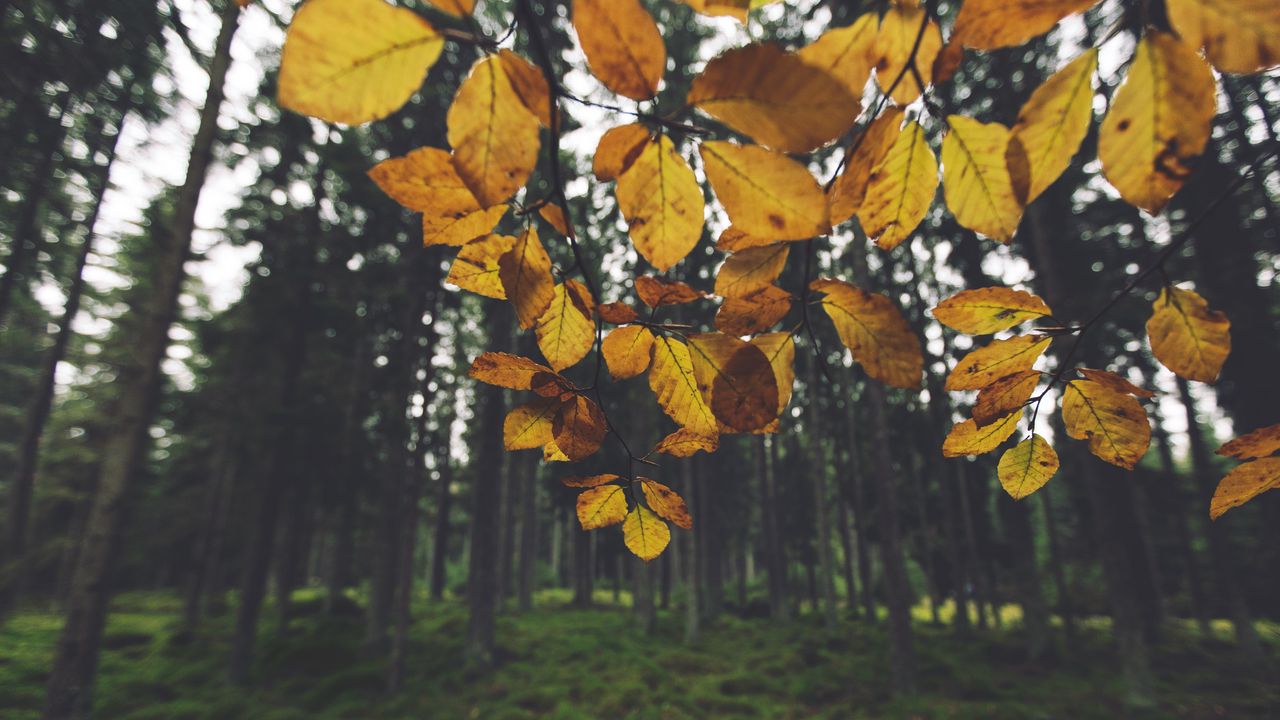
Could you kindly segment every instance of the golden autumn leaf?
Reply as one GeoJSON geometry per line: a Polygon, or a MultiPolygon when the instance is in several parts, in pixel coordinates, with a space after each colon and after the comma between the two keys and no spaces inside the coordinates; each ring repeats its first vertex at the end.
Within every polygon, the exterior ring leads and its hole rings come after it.
{"type": "Polygon", "coordinates": [[[539,69],[521,56],[507,49],[502,49],[497,53],[500,63],[522,105],[537,118],[542,126],[548,127],[552,126],[550,91],[545,77],[539,69]]]}
{"type": "Polygon", "coordinates": [[[695,378],[700,392],[721,425],[734,432],[751,432],[762,428],[777,418],[779,405],[776,378],[769,360],[760,349],[738,338],[720,333],[701,333],[689,336],[688,342],[695,378]]]}
{"type": "Polygon", "coordinates": [[[1013,128],[1007,156],[1007,162],[1017,196],[1023,204],[1028,204],[1042,193],[1066,170],[1087,133],[1093,117],[1092,105],[1094,96],[1092,80],[1097,68],[1098,51],[1091,47],[1054,74],[1035,90],[1021,108],[1013,128]]]}
{"type": "Polygon", "coordinates": [[[534,326],[550,305],[555,297],[555,284],[551,272],[551,261],[534,228],[530,227],[516,241],[512,249],[499,257],[499,276],[507,296],[515,310],[520,327],[526,329],[534,326]]]}
{"type": "Polygon", "coordinates": [[[1002,487],[1015,500],[1021,500],[1044,486],[1059,469],[1059,461],[1056,453],[1047,440],[1035,433],[1030,438],[1007,450],[1002,454],[997,467],[997,475],[1002,487]]]}
{"type": "Polygon", "coordinates": [[[427,247],[443,245],[448,246],[462,246],[475,239],[490,234],[508,210],[508,205],[500,204],[492,207],[464,214],[458,217],[427,214],[422,215],[423,231],[423,244],[427,247]]]}
{"type": "Polygon", "coordinates": [[[564,377],[549,370],[545,370],[535,373],[532,377],[529,389],[542,397],[555,398],[565,402],[577,393],[577,388],[564,377]]]}
{"type": "Polygon", "coordinates": [[[749,235],[735,226],[731,225],[721,232],[716,244],[716,249],[729,253],[738,252],[749,249],[777,244],[781,240],[769,237],[749,235]]]}
{"type": "Polygon", "coordinates": [[[713,16],[727,16],[735,18],[740,22],[746,22],[749,11],[780,0],[682,0],[680,1],[701,13],[713,16]]]}
{"type": "Polygon", "coordinates": [[[816,149],[839,137],[856,120],[860,107],[859,99],[831,75],[773,44],[760,43],[730,50],[709,62],[690,87],[688,103],[762,145],[785,152],[802,153],[816,149]]]}
{"type": "Polygon", "coordinates": [[[662,410],[682,427],[698,435],[706,437],[717,437],[719,433],[717,421],[714,414],[700,392],[688,346],[682,341],[659,334],[654,340],[652,365],[649,375],[649,383],[662,410]]]}
{"type": "Polygon", "coordinates": [[[1230,322],[1224,313],[1210,309],[1203,297],[1191,290],[1170,287],[1162,290],[1153,307],[1153,313],[1147,323],[1147,330],[1152,351],[1156,358],[1169,369],[1183,378],[1208,383],[1215,383],[1231,349],[1230,322]]]}
{"type": "Polygon", "coordinates": [[[534,376],[543,373],[552,374],[551,369],[525,357],[499,352],[484,352],[473,361],[468,372],[468,376],[478,381],[510,389],[527,390],[532,388],[534,376]]]}
{"type": "Polygon", "coordinates": [[[789,404],[795,379],[794,368],[795,344],[790,332],[775,332],[758,335],[750,340],[750,344],[760,349],[765,355],[773,370],[778,390],[778,411],[780,415],[789,404]]]}
{"type": "Polygon", "coordinates": [[[830,229],[825,197],[817,182],[804,166],[783,154],[755,146],[743,146],[724,141],[706,141],[701,144],[701,153],[707,178],[733,224],[744,233],[781,240],[801,240],[824,234],[830,229]]]}
{"type": "Polygon", "coordinates": [[[620,475],[608,473],[584,477],[576,476],[562,478],[561,482],[564,486],[574,488],[588,488],[597,487],[612,482],[619,481],[623,479],[620,475]]]}
{"type": "Polygon", "coordinates": [[[686,530],[692,530],[693,522],[684,499],[668,486],[645,477],[639,477],[643,495],[650,509],[657,515],[686,530]]]}
{"type": "Polygon", "coordinates": [[[707,437],[699,435],[684,428],[680,428],[665,437],[654,447],[653,452],[661,453],[681,458],[690,457],[699,451],[714,453],[719,447],[718,436],[707,437]]]}
{"type": "Polygon", "coordinates": [[[789,253],[789,246],[785,244],[774,245],[748,249],[733,254],[727,258],[716,274],[714,292],[723,297],[740,297],[771,285],[784,269],[789,253]]]}
{"type": "Polygon", "coordinates": [[[454,163],[459,175],[484,207],[504,202],[525,184],[536,165],[540,144],[538,119],[523,104],[498,56],[489,56],[478,60],[460,87],[446,117],[448,141],[454,152],[454,163]]]}
{"type": "Polygon", "coordinates": [[[617,301],[609,303],[600,304],[597,309],[603,321],[615,324],[624,324],[636,321],[639,317],[637,312],[631,306],[624,302],[617,301]]]}
{"type": "Polygon", "coordinates": [[[972,351],[959,361],[947,377],[944,387],[947,391],[968,390],[979,390],[1006,376],[1030,369],[1050,345],[1052,338],[1048,337],[1041,338],[1031,335],[1022,335],[1002,340],[997,340],[985,346],[972,351]]]}
{"type": "Polygon", "coordinates": [[[554,440],[552,428],[554,416],[560,405],[560,401],[552,398],[541,398],[514,408],[505,416],[503,427],[504,448],[508,451],[539,448],[554,440]]]}
{"type": "Polygon", "coordinates": [[[891,386],[913,390],[920,386],[923,368],[923,357],[919,341],[899,309],[885,296],[866,292],[846,282],[830,279],[819,279],[810,284],[811,290],[823,293],[822,306],[832,321],[843,344],[850,349],[854,359],[862,365],[869,376],[891,386]]]}
{"type": "Polygon", "coordinates": [[[1082,367],[1075,370],[1086,379],[1105,385],[1118,392],[1130,394],[1140,398],[1148,399],[1154,396],[1153,392],[1140,387],[1117,374],[1107,371],[1082,367]]]}
{"type": "Polygon", "coordinates": [[[1029,320],[1051,317],[1051,310],[1041,298],[1030,293],[1000,286],[965,290],[945,299],[932,309],[932,314],[940,323],[959,332],[977,335],[990,334],[1011,328],[1029,320]]]}
{"type": "Polygon", "coordinates": [[[553,287],[553,298],[546,311],[539,318],[535,326],[535,332],[539,349],[553,369],[558,372],[576,364],[590,351],[595,339],[595,328],[590,309],[571,288],[572,278],[553,287]]]}
{"type": "Polygon", "coordinates": [[[464,17],[473,13],[475,0],[427,0],[428,3],[447,13],[456,17],[464,17]]]}
{"type": "Polygon", "coordinates": [[[1252,73],[1280,65],[1280,4],[1267,0],[1166,0],[1166,10],[1172,27],[1188,45],[1204,49],[1205,55],[1219,71],[1235,73],[1252,73]]]}
{"type": "Polygon", "coordinates": [[[635,100],[646,100],[656,95],[666,64],[666,51],[658,26],[638,0],[574,0],[572,19],[583,52],[594,75],[607,87],[614,92],[635,100]]]}
{"type": "Polygon", "coordinates": [[[538,209],[539,216],[563,236],[570,237],[574,236],[573,230],[564,210],[557,204],[545,204],[538,209]]]}
{"type": "Polygon", "coordinates": [[[1104,175],[1126,201],[1151,213],[1159,212],[1190,175],[1192,161],[1201,154],[1210,135],[1212,119],[1216,112],[1216,85],[1210,67],[1195,51],[1170,34],[1152,30],[1140,42],[1126,79],[1114,95],[1110,108],[1100,127],[1098,142],[1098,155],[1104,175]]]}
{"type": "Polygon", "coordinates": [[[615,179],[630,166],[649,143],[651,139],[651,131],[641,124],[628,124],[611,128],[602,135],[598,143],[593,160],[593,172],[600,181],[610,181],[615,179]]]}
{"type": "Polygon", "coordinates": [[[861,98],[875,60],[872,56],[877,30],[875,13],[865,13],[848,26],[828,29],[816,41],[796,51],[797,57],[807,64],[822,70],[843,85],[854,100],[861,98]]]}
{"type": "Polygon", "coordinates": [[[889,96],[900,105],[906,105],[920,97],[923,89],[913,73],[907,67],[915,48],[915,64],[921,78],[927,86],[930,82],[933,64],[942,47],[942,36],[937,24],[932,20],[926,20],[926,10],[921,5],[893,4],[881,19],[874,44],[873,59],[875,63],[877,84],[886,92],[897,80],[897,85],[889,96]],[[925,23],[924,34],[920,35],[921,22],[925,23]],[[917,36],[920,40],[917,46],[917,36]]]}
{"type": "Polygon", "coordinates": [[[953,426],[944,440],[942,449],[944,457],[957,457],[983,454],[994,450],[1014,433],[1022,413],[1020,409],[983,427],[979,427],[973,419],[967,419],[953,426]]]}
{"type": "Polygon", "coordinates": [[[613,330],[603,338],[602,352],[611,376],[617,379],[631,378],[641,374],[648,369],[654,337],[647,327],[636,325],[627,325],[613,330]]]}
{"type": "Polygon", "coordinates": [[[1229,510],[1244,504],[1266,491],[1280,487],[1280,457],[1267,457],[1248,462],[1236,467],[1220,480],[1211,501],[1210,510],[1210,517],[1215,520],[1229,510]]]}
{"type": "Polygon", "coordinates": [[[1145,453],[1149,444],[1151,431],[1145,410],[1133,396],[1115,390],[1104,384],[1088,380],[1074,380],[1069,382],[1063,392],[1062,418],[1069,436],[1076,439],[1088,439],[1091,452],[1104,461],[1131,470],[1145,453]]]}
{"type": "Polygon", "coordinates": [[[553,417],[552,429],[554,444],[572,461],[580,461],[595,453],[599,448],[608,429],[608,425],[603,413],[597,404],[588,398],[578,395],[562,403],[553,417]]]}
{"type": "Polygon", "coordinates": [[[863,200],[858,210],[858,216],[868,237],[876,239],[877,245],[884,250],[891,250],[910,236],[927,212],[933,200],[938,183],[938,165],[932,150],[928,144],[921,126],[912,120],[899,132],[892,145],[881,161],[872,171],[863,200]]]}
{"type": "Polygon", "coordinates": [[[456,218],[482,209],[475,197],[456,172],[450,154],[446,150],[430,147],[420,147],[404,156],[392,157],[381,162],[368,171],[369,176],[383,192],[409,210],[435,216],[456,218]]]}
{"type": "Polygon", "coordinates": [[[730,297],[723,302],[715,318],[715,328],[728,335],[741,336],[754,334],[768,329],[783,319],[790,311],[793,299],[791,293],[774,285],[767,285],[756,289],[745,295],[730,297]]]}
{"type": "Polygon", "coordinates": [[[616,191],[619,208],[628,224],[630,237],[638,252],[659,271],[664,271],[683,259],[693,248],[701,236],[704,219],[704,199],[702,190],[692,170],[669,138],[664,135],[645,145],[631,165],[618,176],[616,191]]]}
{"type": "Polygon", "coordinates": [[[941,152],[944,194],[947,205],[960,225],[998,241],[1007,243],[1016,231],[1022,215],[1022,205],[1016,196],[1005,156],[1011,136],[1009,129],[998,123],[984,123],[958,115],[950,115],[949,121],[950,130],[943,140],[941,152]]]}
{"type": "Polygon", "coordinates": [[[627,514],[627,505],[623,488],[616,485],[606,485],[586,490],[578,495],[576,511],[581,527],[586,531],[610,526],[623,521],[627,514]]]}
{"type": "Polygon", "coordinates": [[[705,294],[681,281],[667,281],[648,275],[636,277],[634,283],[637,295],[646,306],[653,308],[669,305],[685,304],[704,298],[705,294]]]}
{"type": "Polygon", "coordinates": [[[546,444],[543,448],[543,462],[569,462],[570,460],[556,445],[554,441],[546,444]]]}
{"type": "Polygon", "coordinates": [[[1256,430],[1234,439],[1223,445],[1216,451],[1218,455],[1244,460],[1260,458],[1271,455],[1280,449],[1280,424],[1278,424],[1256,430]]]}
{"type": "Polygon", "coordinates": [[[945,43],[934,61],[932,68],[932,83],[937,84],[943,84],[950,80],[962,65],[965,57],[965,49],[962,43],[958,42],[953,39],[945,43]]]}
{"type": "Polygon", "coordinates": [[[493,234],[471,241],[462,247],[451,266],[446,281],[458,287],[484,296],[502,300],[506,300],[506,294],[499,277],[498,259],[515,245],[516,239],[512,237],[493,234]]]}
{"type": "Polygon", "coordinates": [[[405,104],[421,85],[426,74],[443,50],[444,39],[431,25],[410,10],[398,8],[380,0],[309,0],[297,11],[286,34],[278,80],[278,101],[282,107],[327,121],[355,125],[388,116],[405,104]]]}
{"type": "Polygon", "coordinates": [[[1021,408],[1027,401],[1039,383],[1040,371],[1024,370],[1001,378],[984,387],[979,393],[971,414],[977,427],[983,427],[1021,408]]]}
{"type": "Polygon", "coordinates": [[[829,191],[828,198],[832,225],[839,224],[851,218],[861,207],[874,169],[881,163],[900,135],[903,112],[899,107],[889,107],[865,128],[843,170],[829,191]]]}
{"type": "Polygon", "coordinates": [[[953,38],[962,42],[968,47],[987,50],[1018,45],[1047,32],[1062,19],[1072,14],[1084,11],[1095,4],[1098,0],[964,0],[953,31],[953,38]]]}
{"type": "Polygon", "coordinates": [[[623,523],[624,543],[633,554],[648,562],[660,555],[670,541],[670,531],[667,525],[650,510],[637,504],[627,515],[623,523]]]}

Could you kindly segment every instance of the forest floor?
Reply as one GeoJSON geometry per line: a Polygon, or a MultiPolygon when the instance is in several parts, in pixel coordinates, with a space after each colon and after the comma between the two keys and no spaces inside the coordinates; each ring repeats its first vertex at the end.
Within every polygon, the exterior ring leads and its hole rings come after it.
{"type": "MultiPolygon", "coordinates": [[[[499,618],[499,668],[487,675],[467,670],[461,658],[467,613],[459,602],[420,606],[413,629],[406,690],[395,697],[384,694],[385,660],[366,659],[360,648],[363,626],[360,616],[322,618],[314,598],[300,600],[301,615],[287,637],[277,637],[273,614],[264,614],[256,684],[246,690],[225,682],[231,620],[227,614],[209,621],[193,641],[174,636],[181,602],[170,594],[129,594],[116,599],[106,635],[97,692],[97,717],[141,719],[324,718],[635,719],[726,718],[1125,718],[1119,669],[1103,621],[1089,622],[1067,654],[1059,646],[1050,658],[1033,664],[1023,661],[1021,639],[1015,631],[992,631],[964,640],[946,627],[916,625],[922,695],[910,701],[893,701],[888,694],[887,645],[881,628],[850,620],[834,633],[825,632],[815,616],[804,616],[787,626],[727,615],[704,631],[697,644],[683,644],[680,613],[662,614],[654,637],[643,637],[624,608],[608,606],[609,594],[600,593],[600,609],[567,610],[564,593],[546,592],[533,612],[499,618]]],[[[1126,716],[1144,718],[1280,718],[1280,687],[1274,670],[1264,673],[1239,661],[1226,639],[1204,640],[1176,627],[1154,654],[1159,707],[1126,716]]],[[[0,628],[0,717],[10,720],[36,719],[60,622],[55,615],[27,612],[0,628]]],[[[1273,662],[1280,653],[1280,626],[1262,626],[1273,662]]]]}

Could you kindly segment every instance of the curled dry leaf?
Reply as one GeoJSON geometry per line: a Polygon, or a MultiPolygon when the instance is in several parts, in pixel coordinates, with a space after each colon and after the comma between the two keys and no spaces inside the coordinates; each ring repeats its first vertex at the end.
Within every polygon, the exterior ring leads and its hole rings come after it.
{"type": "Polygon", "coordinates": [[[650,509],[659,516],[686,530],[692,530],[693,522],[684,499],[677,493],[669,487],[648,478],[639,477],[642,492],[650,509]]]}
{"type": "Polygon", "coordinates": [[[636,277],[634,282],[637,295],[646,306],[653,308],[669,305],[683,304],[696,301],[705,297],[705,293],[692,287],[681,281],[669,281],[647,275],[636,277]]]}
{"type": "Polygon", "coordinates": [[[1140,387],[1115,373],[1108,371],[1081,367],[1075,370],[1086,379],[1105,385],[1118,392],[1130,394],[1143,399],[1148,399],[1154,396],[1153,392],[1140,387]]]}
{"type": "Polygon", "coordinates": [[[549,371],[535,373],[532,378],[530,390],[542,397],[556,398],[562,401],[568,400],[572,395],[577,394],[577,388],[564,377],[549,371]]]}
{"type": "Polygon", "coordinates": [[[1211,501],[1210,510],[1210,517],[1215,520],[1230,509],[1240,506],[1262,493],[1280,486],[1280,457],[1267,457],[1245,463],[1235,468],[1220,480],[1211,501]]]}
{"type": "Polygon", "coordinates": [[[676,457],[690,457],[699,451],[713,453],[718,449],[719,441],[717,436],[707,437],[699,435],[684,428],[680,428],[662,439],[654,448],[654,452],[670,455],[676,457]]]}
{"type": "Polygon", "coordinates": [[[563,478],[561,481],[564,486],[574,488],[591,488],[622,480],[622,476],[615,474],[601,474],[586,477],[574,476],[563,478]]]}
{"type": "Polygon", "coordinates": [[[602,320],[615,324],[624,324],[636,321],[639,317],[637,312],[629,305],[624,302],[617,301],[600,305],[596,308],[602,320]]]}
{"type": "Polygon", "coordinates": [[[1218,455],[1244,460],[1255,459],[1268,456],[1280,450],[1280,424],[1256,430],[1225,443],[1216,451],[1218,455]]]}
{"type": "Polygon", "coordinates": [[[553,418],[553,437],[555,445],[572,461],[579,461],[595,453],[600,447],[608,427],[604,414],[596,403],[588,398],[578,395],[562,403],[553,418]]]}
{"type": "Polygon", "coordinates": [[[499,352],[484,352],[473,361],[468,372],[468,376],[478,381],[510,389],[527,390],[532,388],[534,377],[541,373],[554,375],[551,369],[525,357],[499,352]]]}

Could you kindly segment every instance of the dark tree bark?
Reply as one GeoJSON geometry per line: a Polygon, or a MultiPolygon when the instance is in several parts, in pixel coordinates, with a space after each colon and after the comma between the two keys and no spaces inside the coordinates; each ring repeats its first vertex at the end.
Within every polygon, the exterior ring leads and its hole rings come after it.
{"type": "Polygon", "coordinates": [[[82,548],[73,577],[66,616],[48,683],[43,716],[49,720],[88,717],[92,711],[92,693],[102,633],[111,591],[110,574],[117,548],[127,492],[141,460],[146,444],[146,430],[152,417],[162,380],[161,361],[168,344],[168,332],[175,315],[194,226],[196,208],[211,157],[225,77],[230,63],[230,45],[239,21],[239,7],[229,1],[222,12],[222,26],[216,41],[208,91],[193,144],[185,180],[174,211],[171,231],[157,252],[155,292],[149,300],[134,351],[138,362],[116,381],[121,390],[112,429],[103,446],[98,485],[82,541],[82,548]]]}
{"type": "Polygon", "coordinates": [[[452,508],[452,465],[446,448],[437,455],[440,472],[440,479],[437,487],[436,512],[430,571],[430,597],[435,601],[442,601],[445,588],[450,532],[450,515],[452,508]]]}
{"type": "Polygon", "coordinates": [[[775,621],[786,622],[791,618],[786,589],[786,565],[785,552],[779,532],[777,494],[775,485],[772,455],[767,446],[775,441],[761,435],[756,442],[756,455],[758,471],[762,487],[761,498],[761,512],[764,529],[764,546],[770,608],[771,615],[775,621]]]}
{"type": "Polygon", "coordinates": [[[1063,623],[1065,633],[1069,646],[1075,637],[1076,631],[1075,615],[1071,600],[1071,592],[1066,575],[1066,559],[1063,555],[1058,524],[1052,501],[1052,493],[1050,488],[1044,488],[1038,493],[1045,517],[1049,554],[1049,562],[1056,591],[1057,609],[1063,623]]]}
{"type": "Polygon", "coordinates": [[[807,418],[810,426],[806,434],[810,443],[809,466],[812,470],[811,474],[813,511],[816,519],[816,544],[819,576],[818,581],[821,594],[821,608],[824,624],[828,631],[834,631],[837,625],[837,612],[834,583],[834,565],[831,554],[831,523],[828,511],[829,504],[827,496],[827,461],[820,404],[818,400],[818,349],[812,348],[807,360],[808,409],[807,418]]]}
{"type": "Polygon", "coordinates": [[[538,480],[536,456],[529,454],[519,460],[523,466],[523,482],[520,525],[518,607],[523,613],[533,608],[533,596],[537,582],[538,545],[541,486],[538,480]]]}

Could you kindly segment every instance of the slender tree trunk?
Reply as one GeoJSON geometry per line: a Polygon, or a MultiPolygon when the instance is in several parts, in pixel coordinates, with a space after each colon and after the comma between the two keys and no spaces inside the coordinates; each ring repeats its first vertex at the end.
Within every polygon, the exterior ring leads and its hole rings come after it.
{"type": "Polygon", "coordinates": [[[1211,615],[1201,575],[1200,565],[1193,546],[1187,511],[1194,503],[1192,499],[1194,493],[1188,494],[1184,485],[1184,479],[1177,471],[1170,439],[1162,414],[1157,403],[1151,410],[1154,428],[1153,434],[1165,482],[1173,488],[1176,510],[1173,521],[1179,555],[1187,576],[1190,599],[1200,634],[1206,638],[1212,638],[1211,615]]]}
{"type": "Polygon", "coordinates": [[[184,590],[184,605],[182,625],[182,632],[188,635],[194,632],[198,626],[202,615],[202,607],[215,539],[223,530],[230,476],[228,470],[232,463],[232,429],[228,423],[220,427],[215,443],[206,489],[201,500],[201,506],[209,509],[198,534],[184,590]]]}
{"type": "Polygon", "coordinates": [[[818,395],[818,350],[814,348],[807,361],[808,409],[809,430],[807,434],[811,447],[810,456],[812,471],[813,508],[816,519],[816,540],[822,615],[827,631],[834,631],[838,623],[834,581],[834,564],[832,558],[830,517],[828,511],[827,475],[828,467],[825,438],[822,432],[823,423],[818,395]]]}
{"type": "Polygon", "coordinates": [[[850,530],[851,521],[847,503],[842,497],[837,507],[841,546],[843,557],[842,571],[846,587],[846,607],[855,614],[859,611],[858,597],[855,578],[854,555],[854,548],[850,530]]]}
{"type": "Polygon", "coordinates": [[[570,512],[566,516],[567,531],[569,535],[572,555],[570,572],[573,589],[572,607],[579,609],[587,609],[593,605],[593,572],[591,547],[593,536],[580,528],[574,513],[570,512]]]}
{"type": "Polygon", "coordinates": [[[440,472],[440,479],[437,488],[436,513],[430,575],[430,597],[437,602],[443,599],[447,575],[447,566],[450,531],[450,514],[452,507],[452,466],[446,446],[437,456],[440,472]]]}
{"type": "Polygon", "coordinates": [[[764,544],[770,611],[773,620],[781,622],[789,622],[790,610],[786,590],[785,567],[785,552],[779,532],[777,493],[774,477],[774,467],[768,445],[775,441],[763,435],[757,438],[756,447],[758,474],[762,485],[761,500],[761,512],[764,529],[764,544]]]}
{"type": "Polygon", "coordinates": [[[158,250],[155,292],[141,324],[141,334],[134,345],[137,364],[116,381],[122,392],[114,416],[114,425],[104,443],[98,483],[71,586],[67,612],[48,683],[43,716],[48,720],[87,717],[92,713],[92,693],[101,638],[111,591],[110,579],[127,492],[141,460],[162,379],[160,364],[168,344],[168,331],[175,315],[194,226],[196,208],[211,157],[225,77],[230,63],[230,44],[239,20],[239,7],[227,2],[209,73],[209,88],[192,148],[186,178],[175,207],[171,232],[158,250]]]}
{"type": "Polygon", "coordinates": [[[940,587],[935,566],[930,532],[933,526],[927,511],[926,487],[920,476],[913,458],[909,463],[910,470],[909,475],[919,523],[919,530],[921,563],[926,583],[926,588],[930,601],[930,612],[932,625],[941,626],[940,607],[942,603],[940,587]]]}
{"type": "Polygon", "coordinates": [[[875,595],[873,587],[873,572],[869,550],[870,542],[870,534],[867,527],[868,517],[863,464],[859,462],[862,445],[857,431],[858,421],[856,409],[851,403],[847,419],[850,459],[849,472],[850,480],[849,484],[850,495],[849,502],[852,508],[854,527],[854,541],[856,545],[857,566],[863,606],[863,616],[868,624],[875,624],[877,620],[875,595]]]}
{"type": "Polygon", "coordinates": [[[1071,593],[1066,574],[1066,559],[1061,552],[1061,543],[1057,520],[1052,503],[1052,488],[1044,488],[1038,493],[1044,513],[1049,552],[1049,562],[1055,586],[1058,612],[1062,620],[1069,649],[1073,644],[1076,632],[1075,616],[1071,600],[1071,593]]]}
{"type": "Polygon", "coordinates": [[[1044,600],[1040,577],[1036,564],[1035,534],[1031,522],[1031,511],[1029,507],[1015,501],[1005,493],[1000,493],[997,502],[1009,544],[1012,551],[1019,603],[1022,607],[1025,648],[1029,660],[1035,661],[1042,657],[1049,648],[1049,621],[1047,605],[1044,600]]]}
{"type": "Polygon", "coordinates": [[[520,460],[524,467],[524,483],[520,525],[518,607],[523,612],[527,612],[533,608],[533,596],[537,582],[538,546],[539,529],[538,524],[541,493],[541,486],[538,481],[536,459],[531,455],[520,460]]]}
{"type": "MultiPolygon", "coordinates": [[[[700,562],[697,549],[698,536],[702,531],[699,526],[695,526],[695,530],[688,536],[685,571],[686,575],[686,597],[684,639],[685,643],[690,644],[698,640],[700,633],[700,595],[699,568],[700,562]]],[[[690,514],[696,513],[698,508],[694,506],[695,491],[697,484],[696,470],[697,458],[691,458],[681,463],[681,474],[683,482],[682,493],[689,505],[690,514]]]]}

